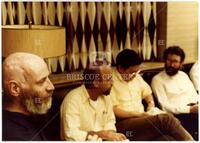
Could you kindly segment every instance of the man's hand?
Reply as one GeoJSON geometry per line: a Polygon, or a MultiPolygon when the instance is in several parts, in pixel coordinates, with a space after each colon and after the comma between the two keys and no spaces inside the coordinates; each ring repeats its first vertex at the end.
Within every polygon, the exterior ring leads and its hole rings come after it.
{"type": "Polygon", "coordinates": [[[102,138],[98,137],[99,136],[95,134],[93,135],[88,135],[86,140],[89,141],[102,141],[102,138]]]}
{"type": "Polygon", "coordinates": [[[86,140],[88,140],[92,141],[92,139],[97,140],[95,141],[100,141],[101,138],[101,140],[114,141],[122,141],[127,140],[126,136],[124,134],[113,132],[115,131],[108,130],[107,131],[103,131],[93,132],[94,131],[88,132],[88,134],[86,140]]]}
{"type": "Polygon", "coordinates": [[[192,106],[190,108],[190,113],[198,113],[198,104],[196,104],[192,106]]]}
{"type": "Polygon", "coordinates": [[[105,132],[103,139],[109,141],[123,141],[127,139],[125,135],[121,133],[117,133],[109,131],[106,133],[105,132]]]}
{"type": "Polygon", "coordinates": [[[147,109],[147,111],[151,111],[150,110],[155,107],[155,105],[154,101],[150,101],[148,104],[147,109]]]}
{"type": "Polygon", "coordinates": [[[147,104],[147,110],[148,112],[151,108],[155,107],[154,98],[153,100],[153,96],[154,95],[150,94],[149,95],[144,98],[144,99],[147,104]]]}
{"type": "Polygon", "coordinates": [[[154,108],[156,106],[148,106],[147,108],[147,112],[154,108]]]}
{"type": "Polygon", "coordinates": [[[141,113],[141,117],[149,116],[150,114],[146,112],[142,112],[144,113],[141,113]]]}

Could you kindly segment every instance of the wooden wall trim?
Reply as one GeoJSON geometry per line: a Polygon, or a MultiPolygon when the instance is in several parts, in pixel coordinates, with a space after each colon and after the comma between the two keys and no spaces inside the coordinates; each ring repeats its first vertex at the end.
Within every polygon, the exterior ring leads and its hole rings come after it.
{"type": "Polygon", "coordinates": [[[163,55],[165,48],[166,50],[167,38],[167,2],[158,2],[156,6],[158,7],[156,7],[157,13],[157,60],[159,61],[163,61],[163,55]]]}
{"type": "MultiPolygon", "coordinates": [[[[50,79],[54,85],[56,87],[54,88],[73,87],[79,85],[83,84],[82,83],[82,81],[77,75],[77,78],[69,79],[67,76],[67,74],[75,75],[82,74],[83,71],[77,71],[79,72],[74,72],[58,74],[52,74],[50,75],[50,79]]],[[[144,72],[149,72],[159,69],[163,69],[164,67],[164,62],[143,62],[141,65],[141,74],[146,73],[144,72]]],[[[183,65],[192,64],[196,61],[192,60],[187,60],[189,61],[185,61],[183,65]]],[[[114,68],[116,67],[111,67],[114,68]]]]}

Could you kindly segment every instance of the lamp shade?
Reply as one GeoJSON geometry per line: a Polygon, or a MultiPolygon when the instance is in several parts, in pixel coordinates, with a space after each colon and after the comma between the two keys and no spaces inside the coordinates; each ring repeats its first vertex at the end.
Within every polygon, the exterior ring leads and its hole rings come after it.
{"type": "Polygon", "coordinates": [[[16,52],[27,52],[31,53],[36,54],[44,58],[47,58],[61,56],[65,54],[66,50],[66,49],[65,28],[61,27],[54,26],[36,25],[9,25],[5,26],[2,26],[2,53],[3,57],[7,57],[10,54],[16,52]]]}

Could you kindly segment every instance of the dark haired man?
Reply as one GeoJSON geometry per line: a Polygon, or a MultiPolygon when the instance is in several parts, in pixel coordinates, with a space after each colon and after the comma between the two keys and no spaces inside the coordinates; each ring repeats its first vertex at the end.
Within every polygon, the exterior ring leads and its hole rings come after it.
{"type": "Polygon", "coordinates": [[[156,109],[153,101],[151,88],[149,86],[138,73],[140,69],[140,65],[142,61],[136,52],[132,51],[134,50],[127,49],[122,50],[117,56],[116,61],[116,70],[113,71],[113,87],[111,91],[111,98],[113,102],[114,113],[118,119],[116,126],[118,131],[124,133],[130,140],[141,141],[164,140],[193,140],[187,131],[183,128],[178,120],[171,115],[165,114],[160,114],[153,116],[155,109],[159,110],[157,107],[156,109]],[[144,107],[142,103],[142,98],[148,103],[147,112],[144,111],[144,107]]]}
{"type": "MultiPolygon", "coordinates": [[[[185,58],[185,54],[184,52],[180,47],[176,46],[172,46],[172,47],[167,48],[164,52],[165,70],[162,71],[155,76],[154,77],[151,84],[153,91],[157,98],[160,106],[164,111],[175,114],[181,121],[184,126],[187,124],[186,129],[191,130],[191,128],[197,128],[195,129],[197,132],[198,128],[198,99],[199,97],[192,83],[187,74],[180,70],[183,64],[185,58]],[[196,118],[195,119],[192,123],[188,123],[190,118],[191,120],[192,118],[196,118]],[[196,124],[196,125],[192,126],[195,120],[196,124]],[[189,113],[194,113],[192,114],[189,113]]],[[[194,134],[194,130],[190,132],[194,134]]],[[[195,136],[197,137],[197,133],[195,136]]]]}
{"type": "Polygon", "coordinates": [[[121,141],[127,139],[122,133],[116,133],[115,121],[115,117],[113,111],[111,101],[108,95],[109,95],[112,85],[112,71],[109,65],[101,64],[96,64],[84,70],[83,76],[84,84],[68,93],[62,103],[61,108],[61,136],[62,140],[73,140],[78,141],[93,140],[100,141],[98,140],[121,141]]]}

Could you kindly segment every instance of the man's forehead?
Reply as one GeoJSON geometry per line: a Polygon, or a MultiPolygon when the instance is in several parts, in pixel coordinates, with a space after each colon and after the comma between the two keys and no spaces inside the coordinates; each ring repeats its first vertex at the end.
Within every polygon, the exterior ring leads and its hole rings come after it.
{"type": "Polygon", "coordinates": [[[169,53],[168,56],[176,56],[180,57],[181,56],[174,53],[169,53]]]}
{"type": "Polygon", "coordinates": [[[33,75],[33,77],[36,81],[40,80],[45,77],[49,75],[49,72],[46,64],[37,64],[39,65],[30,67],[30,73],[32,77],[33,75]]]}
{"type": "Polygon", "coordinates": [[[168,58],[181,59],[181,56],[176,54],[171,53],[169,54],[168,54],[167,58],[168,58]]]}

